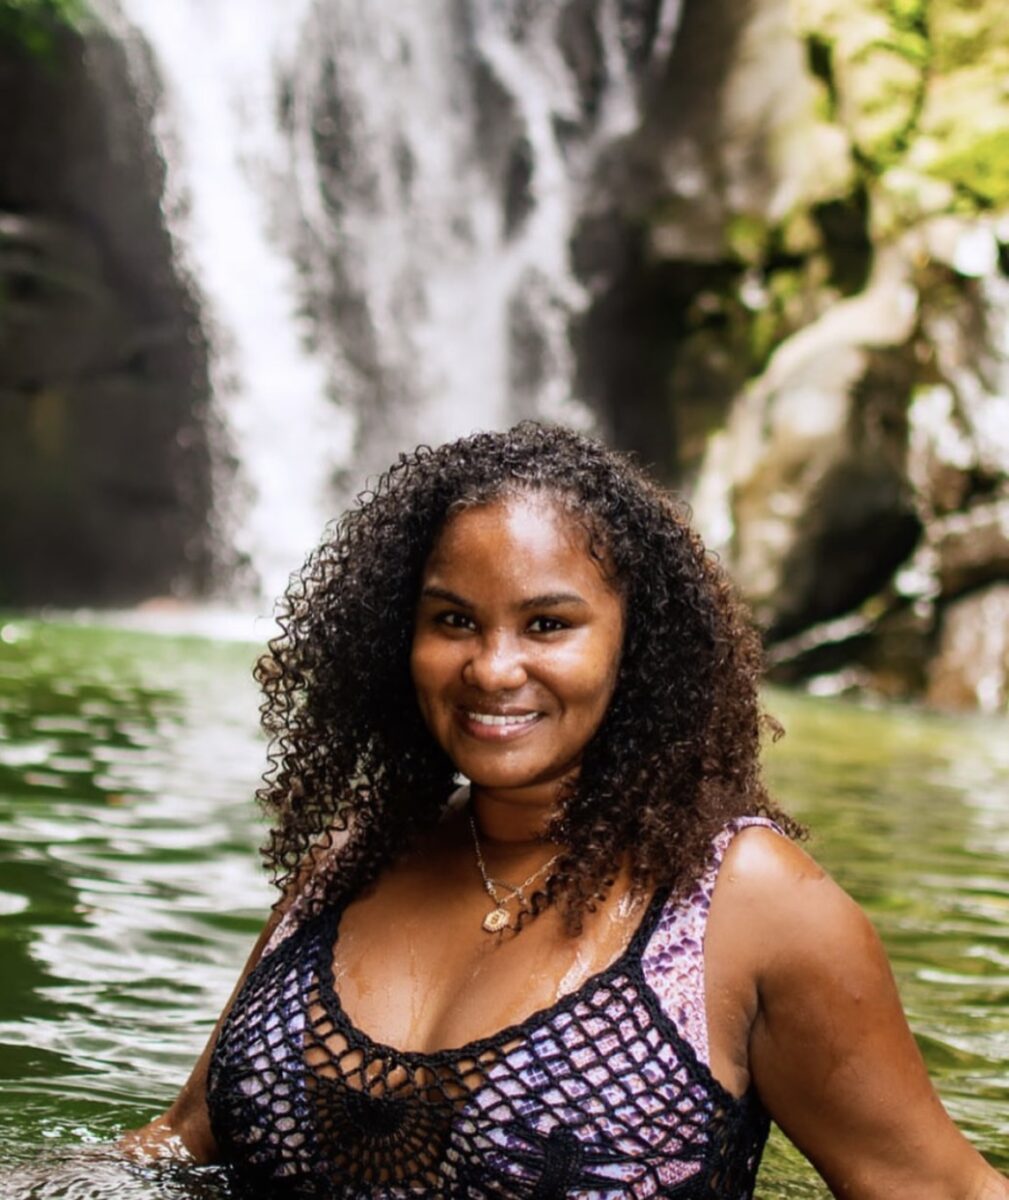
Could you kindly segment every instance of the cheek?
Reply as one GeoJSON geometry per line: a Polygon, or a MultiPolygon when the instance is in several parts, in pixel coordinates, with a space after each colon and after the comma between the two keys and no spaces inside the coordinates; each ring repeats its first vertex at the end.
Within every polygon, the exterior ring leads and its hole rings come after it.
{"type": "Polygon", "coordinates": [[[451,671],[450,656],[431,639],[419,636],[414,639],[410,660],[410,669],[415,691],[422,710],[426,713],[426,709],[437,689],[444,684],[451,671]]]}
{"type": "Polygon", "coordinates": [[[609,705],[615,689],[621,658],[621,643],[618,637],[604,639],[604,643],[598,647],[593,659],[593,682],[600,719],[609,705]]]}
{"type": "Polygon", "coordinates": [[[608,704],[615,684],[620,658],[614,655],[610,639],[602,639],[587,646],[580,652],[571,656],[559,673],[567,680],[567,689],[572,700],[577,700],[583,707],[604,711],[608,704]]]}

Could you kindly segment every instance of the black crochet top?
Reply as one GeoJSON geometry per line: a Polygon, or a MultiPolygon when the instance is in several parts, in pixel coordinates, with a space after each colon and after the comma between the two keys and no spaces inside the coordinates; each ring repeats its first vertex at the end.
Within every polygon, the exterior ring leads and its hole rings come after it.
{"type": "Polygon", "coordinates": [[[685,993],[683,972],[670,992],[661,982],[679,954],[700,956],[699,938],[716,867],[690,897],[676,905],[656,893],[628,947],[611,965],[547,1008],[496,1034],[455,1049],[413,1054],[376,1043],[348,1020],[334,988],[332,962],[343,906],[333,906],[297,927],[252,970],[220,1032],[209,1071],[208,1100],[214,1135],[242,1190],[269,1197],[394,1198],[423,1196],[483,1200],[541,1200],[563,1197],[745,1200],[750,1197],[769,1122],[753,1092],[736,1099],[720,1085],[677,1025],[698,998],[685,993]]]}

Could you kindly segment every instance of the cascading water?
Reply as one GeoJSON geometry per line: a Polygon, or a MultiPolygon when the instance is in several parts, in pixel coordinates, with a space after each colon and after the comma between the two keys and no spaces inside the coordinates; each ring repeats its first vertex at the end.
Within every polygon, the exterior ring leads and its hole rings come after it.
{"type": "Polygon", "coordinates": [[[123,0],[126,22],[116,13],[104,11],[105,21],[130,45],[137,92],[154,102],[154,131],[167,165],[164,213],[175,240],[180,266],[200,295],[213,354],[212,377],[217,410],[239,467],[237,496],[229,497],[220,478],[216,490],[220,536],[234,540],[237,555],[250,561],[264,595],[276,595],[301,553],[317,539],[330,501],[330,463],[347,460],[354,439],[351,416],[331,399],[326,362],[310,344],[310,331],[300,308],[297,274],[278,239],[271,234],[269,209],[258,180],[283,153],[275,118],[275,57],[284,51],[284,33],[299,22],[296,8],[251,0],[204,3],[195,0],[123,0]],[[151,76],[147,48],[154,54],[155,80],[151,76]]]}
{"type": "Polygon", "coordinates": [[[267,596],[276,592],[336,506],[400,449],[535,415],[587,427],[592,416],[572,395],[571,321],[589,301],[569,262],[570,243],[604,155],[639,124],[641,83],[669,53],[680,12],[677,0],[572,0],[562,5],[536,5],[524,0],[443,0],[382,5],[376,0],[303,0],[282,7],[268,0],[121,0],[122,14],[107,20],[134,48],[138,90],[149,90],[146,42],[160,83],[155,128],[168,168],[165,211],[184,269],[201,295],[215,353],[215,394],[243,482],[228,527],[267,596]]]}

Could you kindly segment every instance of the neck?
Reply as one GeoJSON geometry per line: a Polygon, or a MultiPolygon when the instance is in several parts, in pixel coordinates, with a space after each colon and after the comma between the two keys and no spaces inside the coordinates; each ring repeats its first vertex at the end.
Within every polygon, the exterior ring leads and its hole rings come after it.
{"type": "Polygon", "coordinates": [[[557,808],[556,792],[545,796],[524,798],[504,797],[482,788],[473,787],[471,794],[472,809],[481,842],[493,850],[516,857],[536,846],[543,847],[545,843],[545,832],[557,808]]]}

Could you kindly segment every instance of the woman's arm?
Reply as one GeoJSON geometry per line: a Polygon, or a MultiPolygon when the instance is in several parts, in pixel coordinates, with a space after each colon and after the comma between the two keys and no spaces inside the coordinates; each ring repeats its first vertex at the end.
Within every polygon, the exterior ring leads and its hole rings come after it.
{"type": "Polygon", "coordinates": [[[131,1157],[139,1159],[162,1158],[190,1158],[201,1164],[215,1162],[220,1154],[211,1130],[206,1097],[207,1078],[211,1059],[221,1027],[246,979],[258,963],[273,934],[290,909],[315,886],[322,883],[338,852],[349,836],[348,831],[338,831],[327,836],[308,854],[295,878],[274,910],[255,943],[235,986],[204,1048],[180,1094],[166,1112],[139,1129],[126,1132],[117,1147],[131,1157]]]}
{"type": "Polygon", "coordinates": [[[220,1029],[245,980],[257,964],[267,944],[289,905],[283,902],[272,914],[256,941],[239,978],[202,1052],[178,1097],[167,1111],[141,1128],[127,1132],[120,1140],[119,1149],[135,1159],[168,1158],[189,1158],[199,1163],[216,1162],[218,1151],[211,1129],[206,1099],[206,1084],[210,1061],[220,1029]]]}
{"type": "Polygon", "coordinates": [[[752,829],[737,836],[723,867],[725,902],[746,929],[738,948],[751,959],[758,1003],[749,1042],[750,1071],[759,1094],[774,1119],[823,1176],[835,1197],[845,1200],[1009,1200],[1009,1182],[991,1168],[957,1130],[938,1099],[905,1018],[887,959],[874,929],[858,906],[798,847],[768,830],[752,829]]]}

